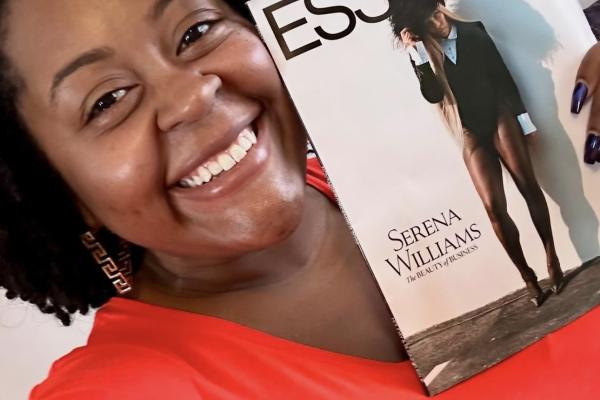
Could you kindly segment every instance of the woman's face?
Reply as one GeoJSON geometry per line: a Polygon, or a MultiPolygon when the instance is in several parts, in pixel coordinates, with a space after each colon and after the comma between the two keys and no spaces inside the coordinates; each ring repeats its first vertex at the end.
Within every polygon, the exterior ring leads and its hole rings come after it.
{"type": "Polygon", "coordinates": [[[451,25],[447,18],[445,14],[438,10],[436,10],[430,19],[426,23],[427,30],[433,37],[440,38],[446,38],[449,36],[451,29],[451,25]]]}
{"type": "Polygon", "coordinates": [[[246,252],[261,249],[282,240],[296,228],[302,212],[306,137],[266,50],[249,23],[233,12],[223,0],[12,0],[8,17],[8,34],[4,49],[25,86],[19,98],[19,109],[35,140],[69,185],[90,225],[106,226],[118,235],[150,250],[178,256],[199,256],[213,262],[238,257],[246,252]]]}

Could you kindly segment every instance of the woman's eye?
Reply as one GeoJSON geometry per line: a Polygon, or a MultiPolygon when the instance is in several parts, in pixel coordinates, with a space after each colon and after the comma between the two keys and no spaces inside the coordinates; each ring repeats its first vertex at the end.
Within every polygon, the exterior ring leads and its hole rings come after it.
{"type": "Polygon", "coordinates": [[[211,27],[211,23],[207,22],[202,22],[194,25],[187,30],[184,34],[180,42],[179,46],[177,50],[177,56],[184,51],[198,40],[202,38],[211,27]]]}
{"type": "Polygon", "coordinates": [[[97,117],[102,113],[110,108],[121,100],[127,93],[127,88],[121,88],[114,91],[105,94],[96,101],[88,115],[87,121],[90,121],[97,117]]]}

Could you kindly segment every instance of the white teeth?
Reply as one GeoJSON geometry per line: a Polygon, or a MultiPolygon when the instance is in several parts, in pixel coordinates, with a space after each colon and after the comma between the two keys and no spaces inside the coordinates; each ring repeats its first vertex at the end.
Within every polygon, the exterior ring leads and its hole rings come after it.
{"type": "Polygon", "coordinates": [[[190,178],[186,178],[180,182],[181,186],[188,188],[195,186],[194,181],[194,180],[190,178]]]}
{"type": "Polygon", "coordinates": [[[238,141],[238,144],[246,151],[248,151],[253,145],[253,143],[249,140],[244,137],[240,137],[238,141]]]}
{"type": "Polygon", "coordinates": [[[192,188],[200,186],[211,181],[211,180],[225,171],[229,171],[239,162],[246,157],[248,151],[257,143],[257,139],[256,135],[251,128],[245,128],[239,135],[235,142],[225,151],[217,155],[193,172],[193,174],[179,181],[179,186],[186,188],[192,188]]]}
{"type": "Polygon", "coordinates": [[[195,176],[193,179],[193,181],[195,185],[195,186],[199,186],[205,183],[204,182],[199,176],[195,176]]]}
{"type": "Polygon", "coordinates": [[[206,167],[213,176],[216,176],[223,172],[223,169],[219,163],[215,161],[209,161],[206,165],[206,167]]]}
{"type": "Polygon", "coordinates": [[[247,152],[241,146],[237,144],[233,144],[229,149],[228,151],[232,158],[237,162],[239,162],[246,156],[247,152]]]}
{"type": "Polygon", "coordinates": [[[236,161],[228,154],[221,154],[217,156],[217,161],[225,171],[229,171],[230,170],[236,165],[236,161]]]}
{"type": "Polygon", "coordinates": [[[198,170],[198,176],[202,179],[203,183],[205,183],[209,182],[212,178],[213,174],[205,167],[200,167],[198,170]]]}
{"type": "Polygon", "coordinates": [[[248,140],[253,144],[256,144],[257,142],[257,138],[255,134],[252,130],[248,129],[245,129],[240,136],[247,139],[248,140]]]}

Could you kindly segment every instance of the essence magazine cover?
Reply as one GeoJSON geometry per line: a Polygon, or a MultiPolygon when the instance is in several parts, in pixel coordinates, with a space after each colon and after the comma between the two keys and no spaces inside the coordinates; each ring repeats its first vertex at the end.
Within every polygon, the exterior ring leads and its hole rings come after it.
{"type": "Polygon", "coordinates": [[[586,139],[586,111],[576,118],[571,112],[571,100],[578,64],[595,39],[578,0],[252,0],[249,5],[331,181],[345,215],[389,305],[415,367],[430,394],[436,394],[493,365],[584,314],[600,303],[600,190],[597,167],[586,165],[580,158],[586,139]]]}

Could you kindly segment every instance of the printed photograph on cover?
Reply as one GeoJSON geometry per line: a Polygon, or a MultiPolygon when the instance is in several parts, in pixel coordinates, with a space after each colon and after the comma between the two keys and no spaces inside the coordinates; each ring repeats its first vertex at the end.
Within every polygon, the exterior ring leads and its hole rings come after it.
{"type": "Polygon", "coordinates": [[[252,0],[249,5],[260,31],[275,60],[360,247],[386,299],[415,368],[431,395],[442,391],[490,367],[600,305],[600,189],[592,160],[579,160],[586,141],[587,106],[576,116],[571,103],[573,90],[585,90],[574,82],[578,64],[595,39],[591,27],[597,26],[599,3],[573,0],[352,0],[252,0]]]}
{"type": "Polygon", "coordinates": [[[596,38],[600,41],[600,1],[590,0],[581,0],[584,7],[585,7],[584,12],[588,20],[596,38]]]}

